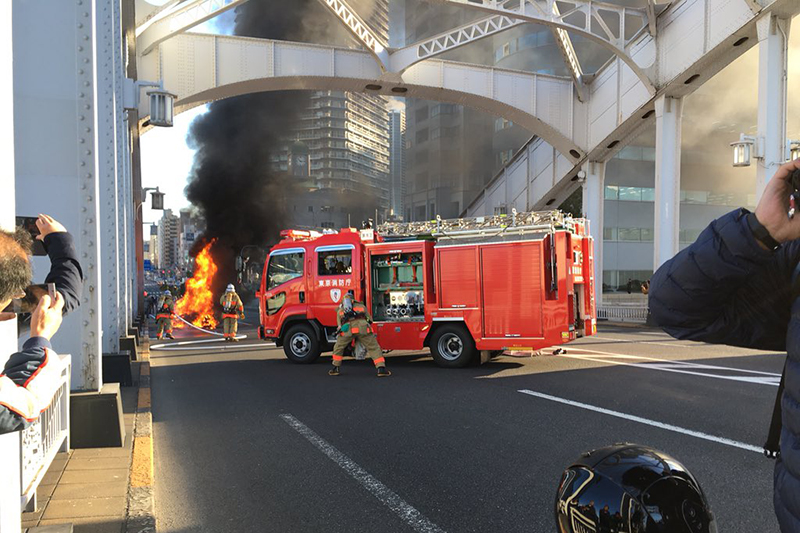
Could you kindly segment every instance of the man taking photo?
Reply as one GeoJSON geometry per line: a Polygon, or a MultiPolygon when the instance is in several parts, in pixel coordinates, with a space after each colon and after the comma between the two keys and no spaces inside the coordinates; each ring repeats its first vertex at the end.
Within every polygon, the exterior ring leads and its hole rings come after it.
{"type": "MultiPolygon", "coordinates": [[[[56,291],[54,297],[44,293],[30,316],[30,338],[24,343],[21,351],[11,355],[6,362],[0,378],[0,434],[23,429],[37,418],[48,405],[60,378],[60,371],[55,364],[47,365],[56,355],[50,344],[50,339],[59,330],[63,314],[77,307],[82,289],[82,272],[71,236],[62,225],[47,215],[40,215],[36,222],[40,234],[35,238],[42,240],[51,262],[51,268],[44,282],[55,284],[56,291]]],[[[0,231],[0,310],[6,309],[13,300],[25,296],[25,289],[31,284],[32,272],[30,260],[30,236],[19,231],[15,233],[0,231]]],[[[16,313],[1,312],[0,320],[16,319],[16,313]]]]}
{"type": "Polygon", "coordinates": [[[651,279],[649,291],[649,308],[656,323],[673,337],[767,350],[788,351],[784,372],[785,388],[780,399],[781,417],[775,420],[783,424],[778,438],[770,439],[764,449],[777,455],[774,476],[774,508],[783,533],[800,532],[800,239],[800,217],[789,212],[794,203],[791,174],[800,168],[800,159],[783,165],[769,182],[754,214],[741,208],[712,222],[693,244],[662,265],[651,279]]]}

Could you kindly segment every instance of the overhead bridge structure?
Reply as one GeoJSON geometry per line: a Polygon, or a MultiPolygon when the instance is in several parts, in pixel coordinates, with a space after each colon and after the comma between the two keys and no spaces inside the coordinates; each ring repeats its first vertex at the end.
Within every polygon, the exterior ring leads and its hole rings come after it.
{"type": "MultiPolygon", "coordinates": [[[[797,0],[675,0],[667,5],[645,0],[641,9],[585,0],[426,0],[475,13],[474,22],[413,43],[397,42],[390,17],[388,41],[359,16],[347,0],[319,0],[334,24],[342,24],[354,37],[351,48],[196,33],[200,25],[247,0],[168,0],[158,7],[144,0],[13,0],[0,6],[0,61],[3,116],[0,226],[10,229],[15,217],[49,213],[73,232],[86,277],[81,309],[67,317],[53,344],[72,356],[72,386],[78,390],[97,391],[102,387],[102,355],[116,353],[134,319],[142,313],[143,262],[139,136],[152,126],[146,91],[155,84],[176,96],[175,111],[242,94],[273,90],[330,89],[435,100],[473,107],[508,119],[528,129],[533,138],[468,208],[469,215],[491,212],[496,204],[530,210],[560,202],[578,187],[584,188],[584,205],[598,243],[602,243],[604,163],[650,123],[656,126],[655,266],[678,250],[681,100],[754,45],[759,47],[759,188],[785,157],[787,42],[791,20],[800,10],[797,0]],[[531,23],[545,25],[553,34],[571,75],[562,77],[455,62],[442,55],[482,39],[531,23]],[[586,73],[571,41],[577,34],[606,50],[610,58],[597,72],[586,73]]],[[[12,323],[1,322],[2,353],[11,353],[18,340],[12,323]]],[[[37,280],[47,271],[46,259],[35,258],[37,280]]],[[[597,245],[595,266],[602,269],[602,245],[597,245]]],[[[394,10],[403,0],[389,0],[394,10]]]]}

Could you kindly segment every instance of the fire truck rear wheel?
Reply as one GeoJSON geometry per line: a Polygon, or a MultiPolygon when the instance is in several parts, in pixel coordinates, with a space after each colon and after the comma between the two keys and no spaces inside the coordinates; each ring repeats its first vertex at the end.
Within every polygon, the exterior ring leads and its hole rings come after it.
{"type": "Polygon", "coordinates": [[[460,368],[468,366],[475,360],[477,353],[473,339],[467,328],[462,325],[445,325],[435,331],[430,343],[432,357],[437,364],[442,367],[453,368],[460,368]]]}
{"type": "Polygon", "coordinates": [[[321,351],[321,343],[313,328],[306,324],[298,324],[290,328],[285,335],[283,345],[285,354],[289,360],[295,363],[306,364],[312,363],[316,361],[320,355],[321,351]]]}

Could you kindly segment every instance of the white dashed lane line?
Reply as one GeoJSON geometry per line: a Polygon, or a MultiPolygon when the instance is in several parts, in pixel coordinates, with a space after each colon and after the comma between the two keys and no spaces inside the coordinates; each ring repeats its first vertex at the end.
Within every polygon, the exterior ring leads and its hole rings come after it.
{"type": "Polygon", "coordinates": [[[718,379],[778,387],[780,380],[781,374],[777,373],[742,369],[738,368],[651,357],[583,349],[571,345],[566,354],[557,355],[561,357],[596,362],[612,365],[628,366],[642,369],[676,373],[714,379],[718,379]]]}
{"type": "Polygon", "coordinates": [[[281,414],[280,416],[288,425],[294,429],[353,478],[365,489],[396,514],[414,530],[421,533],[445,533],[442,529],[430,521],[412,506],[361,467],[351,459],[323,439],[307,426],[290,414],[281,414]]]}
{"type": "Polygon", "coordinates": [[[763,448],[723,437],[716,436],[645,418],[579,402],[525,389],[517,391],[523,394],[603,414],[635,422],[669,431],[717,443],[750,451],[758,453],[763,453],[763,448]]]}

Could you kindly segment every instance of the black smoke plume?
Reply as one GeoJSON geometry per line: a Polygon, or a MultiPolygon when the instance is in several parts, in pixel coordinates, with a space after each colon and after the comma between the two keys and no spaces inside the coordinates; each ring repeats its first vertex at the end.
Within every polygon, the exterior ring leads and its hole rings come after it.
{"type": "MultiPolygon", "coordinates": [[[[286,227],[288,201],[292,194],[291,187],[282,173],[271,170],[271,158],[277,154],[283,137],[294,127],[300,113],[308,104],[309,93],[295,91],[250,94],[218,101],[209,105],[208,112],[198,117],[190,127],[188,143],[196,152],[191,176],[186,191],[189,200],[205,221],[206,229],[192,252],[193,257],[210,241],[216,240],[211,252],[219,269],[211,289],[218,296],[227,284],[236,282],[235,258],[244,246],[251,245],[266,247],[277,241],[280,230],[286,227]]],[[[235,35],[282,40],[340,42],[343,37],[336,21],[314,0],[252,0],[237,8],[234,29],[235,35]]]]}

